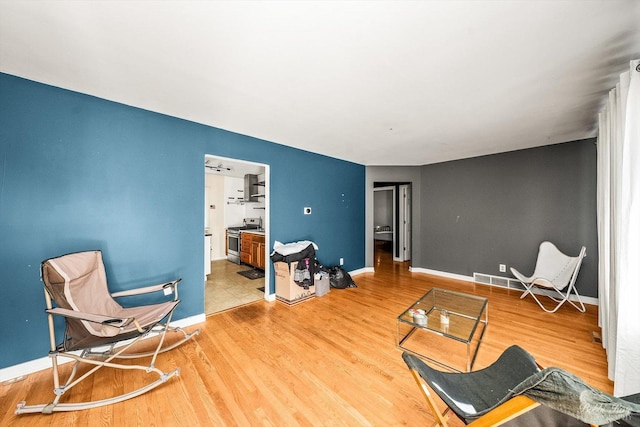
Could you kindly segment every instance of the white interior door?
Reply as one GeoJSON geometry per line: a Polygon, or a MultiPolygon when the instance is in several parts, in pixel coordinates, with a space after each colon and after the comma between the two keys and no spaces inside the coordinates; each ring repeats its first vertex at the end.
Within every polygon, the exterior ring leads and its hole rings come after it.
{"type": "Polygon", "coordinates": [[[397,261],[409,261],[411,258],[411,189],[409,185],[400,185],[399,187],[398,220],[398,232],[396,233],[398,240],[398,252],[397,261]]]}

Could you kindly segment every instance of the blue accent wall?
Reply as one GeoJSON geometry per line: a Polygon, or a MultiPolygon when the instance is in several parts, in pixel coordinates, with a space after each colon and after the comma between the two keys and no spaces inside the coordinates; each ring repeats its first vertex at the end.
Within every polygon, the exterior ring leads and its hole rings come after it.
{"type": "MultiPolygon", "coordinates": [[[[342,256],[347,271],[364,267],[365,170],[364,166],[96,98],[0,73],[0,271],[3,306],[0,317],[5,327],[0,328],[0,368],[47,356],[48,334],[39,269],[42,260],[70,252],[92,249],[102,249],[111,290],[120,290],[182,276],[180,295],[182,302],[174,316],[175,320],[204,313],[203,235],[204,221],[204,155],[210,154],[267,164],[270,168],[270,233],[272,240],[287,242],[308,239],[318,243],[317,257],[324,265],[335,265],[342,256]],[[303,206],[313,207],[313,215],[303,215],[303,206]]],[[[272,274],[270,289],[275,290],[272,274]]]]}

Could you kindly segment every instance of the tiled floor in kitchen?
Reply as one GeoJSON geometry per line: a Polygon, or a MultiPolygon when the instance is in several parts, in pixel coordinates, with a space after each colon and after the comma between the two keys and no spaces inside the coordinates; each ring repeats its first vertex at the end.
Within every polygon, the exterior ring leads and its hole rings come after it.
{"type": "Polygon", "coordinates": [[[250,270],[252,267],[245,265],[238,265],[224,259],[211,262],[211,274],[207,276],[207,280],[205,290],[205,314],[209,315],[241,305],[257,301],[264,298],[264,292],[257,289],[264,286],[265,279],[257,279],[251,280],[237,273],[240,271],[250,270]]]}

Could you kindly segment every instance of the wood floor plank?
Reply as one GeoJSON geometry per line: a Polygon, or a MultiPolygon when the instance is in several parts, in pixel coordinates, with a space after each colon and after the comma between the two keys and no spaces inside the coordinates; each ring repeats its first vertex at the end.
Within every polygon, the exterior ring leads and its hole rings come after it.
{"type": "MultiPolygon", "coordinates": [[[[542,365],[565,368],[606,392],[612,392],[612,383],[608,380],[605,351],[591,339],[591,331],[597,331],[597,307],[591,306],[582,314],[567,304],[554,314],[544,313],[530,298],[520,299],[520,292],[418,273],[410,273],[407,264],[381,260],[374,272],[355,276],[357,288],[341,290],[333,289],[326,295],[291,307],[279,302],[261,301],[210,316],[201,327],[201,334],[176,350],[158,357],[156,366],[165,370],[181,367],[181,374],[147,394],[116,405],[72,413],[14,415],[16,404],[23,399],[29,404],[45,403],[52,398],[50,370],[31,374],[23,381],[0,386],[0,425],[30,426],[71,425],[165,426],[219,425],[223,426],[422,425],[434,422],[396,346],[396,316],[434,286],[489,298],[489,322],[474,365],[476,369],[489,365],[510,345],[517,344],[531,352],[542,365]]],[[[119,372],[105,368],[86,383],[65,395],[63,400],[76,401],[91,397],[102,397],[138,386],[153,378],[143,372],[119,372]]]]}

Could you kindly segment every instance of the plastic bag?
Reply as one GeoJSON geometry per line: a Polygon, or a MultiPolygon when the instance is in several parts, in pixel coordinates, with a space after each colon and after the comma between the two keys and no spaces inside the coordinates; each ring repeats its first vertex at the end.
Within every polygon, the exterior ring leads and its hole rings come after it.
{"type": "Polygon", "coordinates": [[[353,288],[357,287],[350,275],[340,266],[334,266],[329,269],[330,286],[334,288],[340,289],[353,288]]]}

